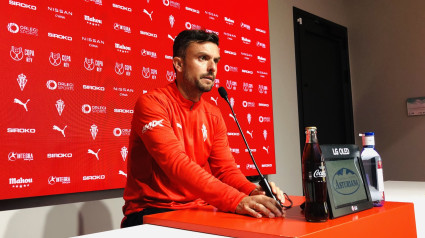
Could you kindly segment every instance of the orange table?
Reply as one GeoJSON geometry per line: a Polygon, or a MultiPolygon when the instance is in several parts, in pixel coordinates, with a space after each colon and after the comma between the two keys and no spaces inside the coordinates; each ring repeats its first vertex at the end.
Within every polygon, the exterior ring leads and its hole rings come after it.
{"type": "Polygon", "coordinates": [[[145,216],[144,223],[214,234],[235,237],[309,237],[322,238],[337,237],[350,238],[371,237],[375,238],[380,237],[401,237],[405,238],[412,237],[416,237],[416,232],[414,208],[412,203],[386,202],[384,206],[379,208],[373,208],[368,210],[345,216],[322,223],[314,223],[306,222],[299,206],[303,202],[304,198],[299,196],[291,196],[294,202],[294,207],[288,210],[285,218],[277,218],[273,219],[263,218],[258,219],[235,214],[219,212],[216,208],[209,206],[196,209],[183,210],[145,216]]]}

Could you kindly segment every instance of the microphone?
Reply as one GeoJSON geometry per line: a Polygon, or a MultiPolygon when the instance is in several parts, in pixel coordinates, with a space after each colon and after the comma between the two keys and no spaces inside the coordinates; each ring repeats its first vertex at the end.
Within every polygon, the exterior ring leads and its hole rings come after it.
{"type": "Polygon", "coordinates": [[[232,112],[233,116],[241,134],[253,163],[260,177],[260,181],[259,183],[261,187],[262,187],[266,194],[268,196],[272,198],[277,201],[280,206],[283,207],[281,203],[275,196],[272,191],[268,181],[267,180],[260,171],[253,156],[246,139],[234,112],[233,108],[230,103],[228,99],[228,95],[227,92],[224,87],[219,87],[218,91],[219,91],[220,96],[227,102],[232,112]]]}

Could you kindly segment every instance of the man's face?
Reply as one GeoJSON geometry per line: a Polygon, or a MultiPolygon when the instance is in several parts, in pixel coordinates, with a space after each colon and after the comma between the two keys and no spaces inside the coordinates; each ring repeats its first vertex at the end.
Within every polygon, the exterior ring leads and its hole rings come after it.
{"type": "Polygon", "coordinates": [[[178,82],[186,85],[181,85],[187,90],[191,91],[186,93],[199,93],[208,92],[213,88],[217,70],[217,65],[220,59],[220,54],[219,49],[217,45],[211,42],[206,42],[200,43],[192,42],[187,48],[185,57],[182,61],[182,65],[181,72],[183,74],[183,78],[182,82],[178,82]]]}

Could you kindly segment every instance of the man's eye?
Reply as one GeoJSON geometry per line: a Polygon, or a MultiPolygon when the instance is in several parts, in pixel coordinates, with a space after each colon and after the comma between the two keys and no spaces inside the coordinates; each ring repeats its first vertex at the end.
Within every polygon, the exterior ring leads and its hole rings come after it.
{"type": "Polygon", "coordinates": [[[201,56],[198,58],[202,61],[208,60],[207,59],[207,57],[205,56],[201,56]]]}

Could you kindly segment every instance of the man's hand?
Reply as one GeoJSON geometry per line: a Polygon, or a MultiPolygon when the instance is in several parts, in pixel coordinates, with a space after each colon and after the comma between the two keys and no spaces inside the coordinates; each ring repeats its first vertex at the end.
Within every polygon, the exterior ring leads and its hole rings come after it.
{"type": "MultiPolygon", "coordinates": [[[[274,182],[269,182],[269,184],[272,190],[272,192],[279,201],[283,204],[285,203],[285,198],[283,194],[283,192],[280,188],[276,186],[274,182]]],[[[259,185],[251,192],[250,196],[257,195],[266,195],[265,191],[264,191],[260,185],[259,185]]]]}
{"type": "Polygon", "coordinates": [[[235,212],[239,214],[249,215],[253,217],[260,218],[264,216],[269,218],[280,217],[285,217],[285,211],[281,209],[278,203],[272,198],[268,197],[264,195],[252,195],[244,198],[241,201],[238,205],[235,212]]]}

